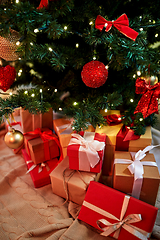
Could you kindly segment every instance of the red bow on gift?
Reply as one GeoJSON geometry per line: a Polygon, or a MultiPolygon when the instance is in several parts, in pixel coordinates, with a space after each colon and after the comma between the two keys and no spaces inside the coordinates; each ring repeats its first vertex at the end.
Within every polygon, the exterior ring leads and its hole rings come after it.
{"type": "Polygon", "coordinates": [[[136,94],[143,94],[134,112],[135,114],[139,112],[140,112],[143,114],[143,118],[145,118],[152,114],[153,113],[157,113],[158,115],[158,101],[157,101],[160,96],[160,83],[156,83],[155,85],[151,85],[146,83],[145,79],[138,78],[136,81],[136,94]]]}
{"type": "Polygon", "coordinates": [[[41,138],[44,143],[44,144],[45,160],[49,160],[50,158],[50,153],[48,141],[49,139],[53,139],[56,143],[58,145],[59,149],[61,149],[60,144],[57,138],[55,137],[53,137],[53,132],[50,130],[49,129],[44,131],[41,129],[39,128],[35,129],[36,130],[30,132],[24,133],[24,136],[28,136],[31,138],[27,139],[27,143],[28,153],[30,153],[30,151],[28,145],[28,141],[33,139],[36,138],[41,137],[41,138]]]}
{"type": "Polygon", "coordinates": [[[95,22],[95,28],[100,29],[98,30],[102,30],[105,26],[106,27],[105,31],[108,32],[111,28],[113,26],[116,28],[123,34],[134,41],[137,37],[138,36],[138,32],[137,32],[129,27],[129,22],[128,18],[126,14],[122,14],[117,20],[113,21],[108,21],[104,18],[102,16],[98,15],[95,22]]]}
{"type": "Polygon", "coordinates": [[[106,120],[109,126],[110,124],[111,126],[114,125],[120,124],[122,122],[121,115],[117,114],[112,114],[110,115],[104,116],[104,117],[106,120]]]}

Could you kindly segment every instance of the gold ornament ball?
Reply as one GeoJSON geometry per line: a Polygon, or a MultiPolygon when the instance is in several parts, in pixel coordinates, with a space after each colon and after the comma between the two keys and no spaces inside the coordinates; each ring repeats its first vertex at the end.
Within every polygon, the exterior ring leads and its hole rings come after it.
{"type": "Polygon", "coordinates": [[[154,84],[158,83],[158,77],[154,76],[147,76],[145,79],[146,83],[152,85],[156,85],[154,84]]]}
{"type": "Polygon", "coordinates": [[[10,128],[8,132],[6,134],[4,138],[4,140],[7,146],[12,149],[17,149],[23,144],[24,138],[23,134],[19,131],[14,129],[15,128],[10,128]]]}

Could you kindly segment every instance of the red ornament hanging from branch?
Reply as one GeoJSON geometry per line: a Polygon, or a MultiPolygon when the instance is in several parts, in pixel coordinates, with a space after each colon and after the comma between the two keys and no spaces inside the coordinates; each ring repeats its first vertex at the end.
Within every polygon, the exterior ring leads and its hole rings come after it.
{"type": "Polygon", "coordinates": [[[106,82],[108,75],[108,71],[106,67],[102,62],[96,61],[92,61],[84,65],[81,74],[82,80],[85,84],[87,86],[93,88],[97,88],[101,86],[106,82]]]}
{"type": "Polygon", "coordinates": [[[160,98],[160,83],[158,82],[153,85],[150,85],[150,81],[149,84],[147,79],[139,78],[136,81],[136,94],[142,94],[142,96],[134,112],[136,115],[136,113],[141,112],[143,116],[144,119],[153,113],[157,113],[158,115],[158,98],[160,98]]]}
{"type": "Polygon", "coordinates": [[[5,93],[8,90],[13,83],[16,77],[16,72],[15,68],[9,65],[8,65],[4,67],[0,67],[0,89],[2,89],[5,93]]]}

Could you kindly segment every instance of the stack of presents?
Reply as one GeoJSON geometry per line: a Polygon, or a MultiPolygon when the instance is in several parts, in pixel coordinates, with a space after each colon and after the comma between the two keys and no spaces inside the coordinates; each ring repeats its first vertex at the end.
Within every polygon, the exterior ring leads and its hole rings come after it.
{"type": "Polygon", "coordinates": [[[71,201],[81,206],[78,219],[88,224],[97,229],[102,236],[109,236],[115,239],[149,239],[151,235],[156,218],[158,209],[155,206],[159,185],[159,171],[153,154],[149,153],[153,146],[151,144],[152,138],[150,125],[146,129],[146,133],[139,137],[135,136],[131,129],[125,127],[119,120],[118,113],[116,112],[107,113],[106,119],[107,123],[105,127],[93,129],[90,125],[87,131],[78,133],[73,132],[71,126],[71,121],[63,117],[59,118],[55,118],[52,109],[48,112],[44,114],[31,115],[27,110],[20,109],[20,127],[24,135],[24,146],[21,151],[27,166],[27,170],[31,176],[34,186],[37,188],[51,183],[53,193],[69,201],[71,201]]]}

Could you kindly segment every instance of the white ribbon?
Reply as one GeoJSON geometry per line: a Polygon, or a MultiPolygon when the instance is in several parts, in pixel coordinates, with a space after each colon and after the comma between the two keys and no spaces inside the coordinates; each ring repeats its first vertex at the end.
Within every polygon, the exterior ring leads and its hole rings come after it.
{"type": "Polygon", "coordinates": [[[132,191],[132,196],[138,199],[139,199],[141,191],[143,180],[144,169],[143,166],[145,165],[149,166],[153,166],[157,167],[157,166],[156,162],[148,161],[141,161],[146,155],[146,153],[156,147],[160,146],[160,144],[155,146],[152,145],[148,146],[142,150],[140,150],[136,153],[132,152],[130,152],[131,155],[133,160],[125,159],[115,159],[114,164],[117,163],[126,164],[130,164],[128,167],[128,168],[132,175],[133,173],[134,175],[134,181],[132,191]]]}
{"type": "Polygon", "coordinates": [[[90,167],[93,168],[96,166],[100,159],[99,155],[97,151],[100,151],[104,149],[105,145],[105,143],[104,142],[100,142],[96,140],[94,140],[95,132],[85,132],[83,137],[78,134],[75,133],[71,134],[72,137],[69,143],[69,145],[80,145],[79,150],[79,170],[83,170],[90,171],[90,167]]]}
{"type": "MultiPolygon", "coordinates": [[[[48,165],[44,163],[43,163],[36,165],[37,164],[33,164],[26,173],[26,174],[30,172],[37,167],[38,167],[38,173],[42,172],[44,166],[45,168],[46,166],[47,171],[51,170],[50,169],[48,165]]],[[[26,161],[27,164],[32,163],[33,163],[31,160],[30,161],[26,161]]]]}
{"type": "Polygon", "coordinates": [[[68,123],[70,124],[66,124],[59,126],[56,127],[58,132],[59,130],[64,129],[66,129],[64,131],[60,133],[60,135],[65,134],[70,134],[74,131],[73,130],[71,126],[72,123],[68,123]]]}

